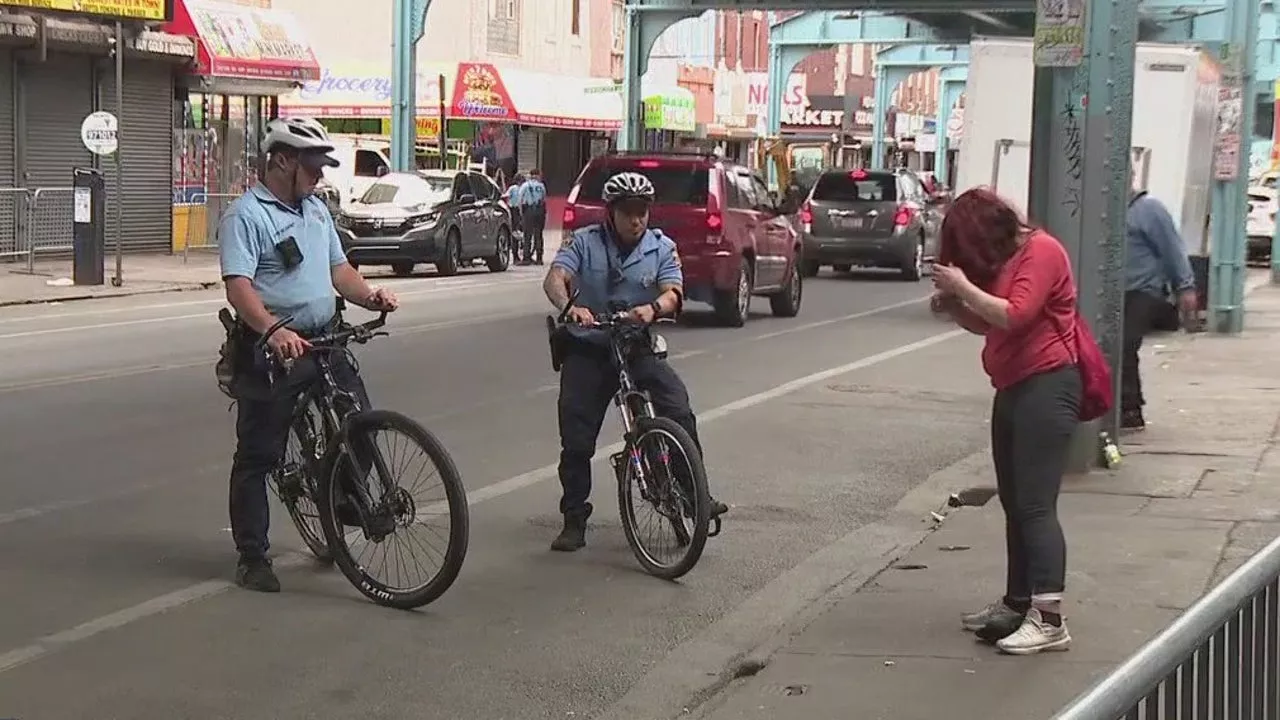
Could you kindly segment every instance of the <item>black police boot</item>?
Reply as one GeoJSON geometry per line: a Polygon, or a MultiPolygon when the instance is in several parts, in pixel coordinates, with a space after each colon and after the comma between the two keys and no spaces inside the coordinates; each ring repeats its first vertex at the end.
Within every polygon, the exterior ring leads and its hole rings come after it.
{"type": "Polygon", "coordinates": [[[551,549],[558,552],[573,552],[585,547],[586,543],[585,537],[587,521],[591,514],[593,508],[589,502],[581,510],[564,514],[564,525],[562,531],[552,542],[551,549]]]}
{"type": "Polygon", "coordinates": [[[722,501],[712,498],[710,500],[710,517],[715,518],[720,517],[729,511],[729,506],[722,501]]]}
{"type": "Polygon", "coordinates": [[[242,557],[237,566],[235,578],[236,584],[240,587],[258,592],[271,593],[278,593],[281,589],[280,583],[272,568],[270,560],[263,558],[250,558],[242,557]]]}

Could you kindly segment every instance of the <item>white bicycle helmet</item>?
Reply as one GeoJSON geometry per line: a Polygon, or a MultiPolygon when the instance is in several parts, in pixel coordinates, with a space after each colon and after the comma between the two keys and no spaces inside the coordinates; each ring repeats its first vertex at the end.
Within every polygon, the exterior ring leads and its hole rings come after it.
{"type": "Polygon", "coordinates": [[[607,205],[630,199],[642,199],[650,202],[654,201],[656,192],[652,182],[643,174],[632,172],[623,172],[613,176],[606,181],[602,193],[602,198],[607,205]]]}
{"type": "Polygon", "coordinates": [[[269,121],[266,125],[262,147],[272,153],[279,145],[298,150],[312,150],[326,153],[334,151],[335,147],[324,126],[313,118],[279,118],[269,121]]]}

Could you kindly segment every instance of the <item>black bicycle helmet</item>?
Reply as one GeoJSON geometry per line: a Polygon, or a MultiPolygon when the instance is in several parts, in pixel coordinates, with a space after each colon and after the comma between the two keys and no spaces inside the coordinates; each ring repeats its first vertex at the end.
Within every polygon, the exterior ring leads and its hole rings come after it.
{"type": "Polygon", "coordinates": [[[603,187],[602,198],[608,206],[618,202],[631,199],[642,199],[651,203],[655,200],[655,189],[651,181],[643,174],[632,172],[621,172],[608,179],[603,187]]]}

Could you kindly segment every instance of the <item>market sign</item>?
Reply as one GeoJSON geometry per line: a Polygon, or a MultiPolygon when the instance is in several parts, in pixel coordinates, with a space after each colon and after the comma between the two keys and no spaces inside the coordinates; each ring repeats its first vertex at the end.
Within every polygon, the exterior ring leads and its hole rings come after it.
{"type": "MultiPolygon", "coordinates": [[[[791,106],[783,108],[782,124],[791,126],[814,127],[840,127],[844,125],[845,111],[841,109],[815,109],[810,106],[807,96],[804,105],[800,107],[791,106]]],[[[856,127],[870,127],[874,121],[874,98],[864,95],[861,99],[861,109],[856,111],[852,125],[856,127]]]]}
{"type": "Polygon", "coordinates": [[[5,0],[0,3],[0,7],[18,7],[28,9],[71,13],[117,19],[165,22],[172,20],[174,7],[173,0],[5,0]]]}
{"type": "Polygon", "coordinates": [[[695,98],[691,92],[682,88],[674,89],[647,97],[643,101],[643,120],[645,128],[651,130],[666,130],[678,132],[692,132],[696,130],[696,119],[695,98]]]}
{"type": "MultiPolygon", "coordinates": [[[[301,88],[279,98],[281,112],[292,116],[381,118],[389,117],[392,83],[388,69],[384,66],[362,62],[351,63],[344,62],[322,67],[318,79],[304,82],[301,88]]],[[[441,96],[440,77],[444,75],[447,83],[456,72],[453,63],[425,63],[419,63],[416,84],[417,97],[416,114],[420,116],[438,116],[441,96]]]]}
{"type": "Polygon", "coordinates": [[[454,89],[452,108],[452,114],[459,117],[489,121],[515,119],[516,111],[500,75],[494,65],[482,63],[461,63],[458,68],[457,79],[454,89]]]}

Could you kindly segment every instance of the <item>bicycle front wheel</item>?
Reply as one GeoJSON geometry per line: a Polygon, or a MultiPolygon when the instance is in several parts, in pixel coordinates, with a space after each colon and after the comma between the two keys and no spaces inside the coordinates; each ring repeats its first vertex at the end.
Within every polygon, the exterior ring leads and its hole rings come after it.
{"type": "Polygon", "coordinates": [[[321,492],[321,520],[338,568],[361,593],[378,604],[401,609],[417,608],[436,600],[452,585],[461,570],[469,539],[469,514],[465,490],[457,467],[441,443],[419,423],[401,414],[376,409],[349,418],[346,449],[335,457],[321,492]],[[449,526],[442,532],[438,526],[445,523],[449,526]]]}
{"type": "Polygon", "coordinates": [[[637,560],[648,573],[667,580],[674,580],[688,573],[699,561],[708,538],[710,521],[710,501],[706,471],[696,444],[684,429],[668,418],[643,418],[638,421],[638,432],[634,443],[624,451],[623,466],[618,474],[620,512],[625,536],[637,560]],[[664,542],[654,536],[670,532],[671,542],[664,542]]]}

